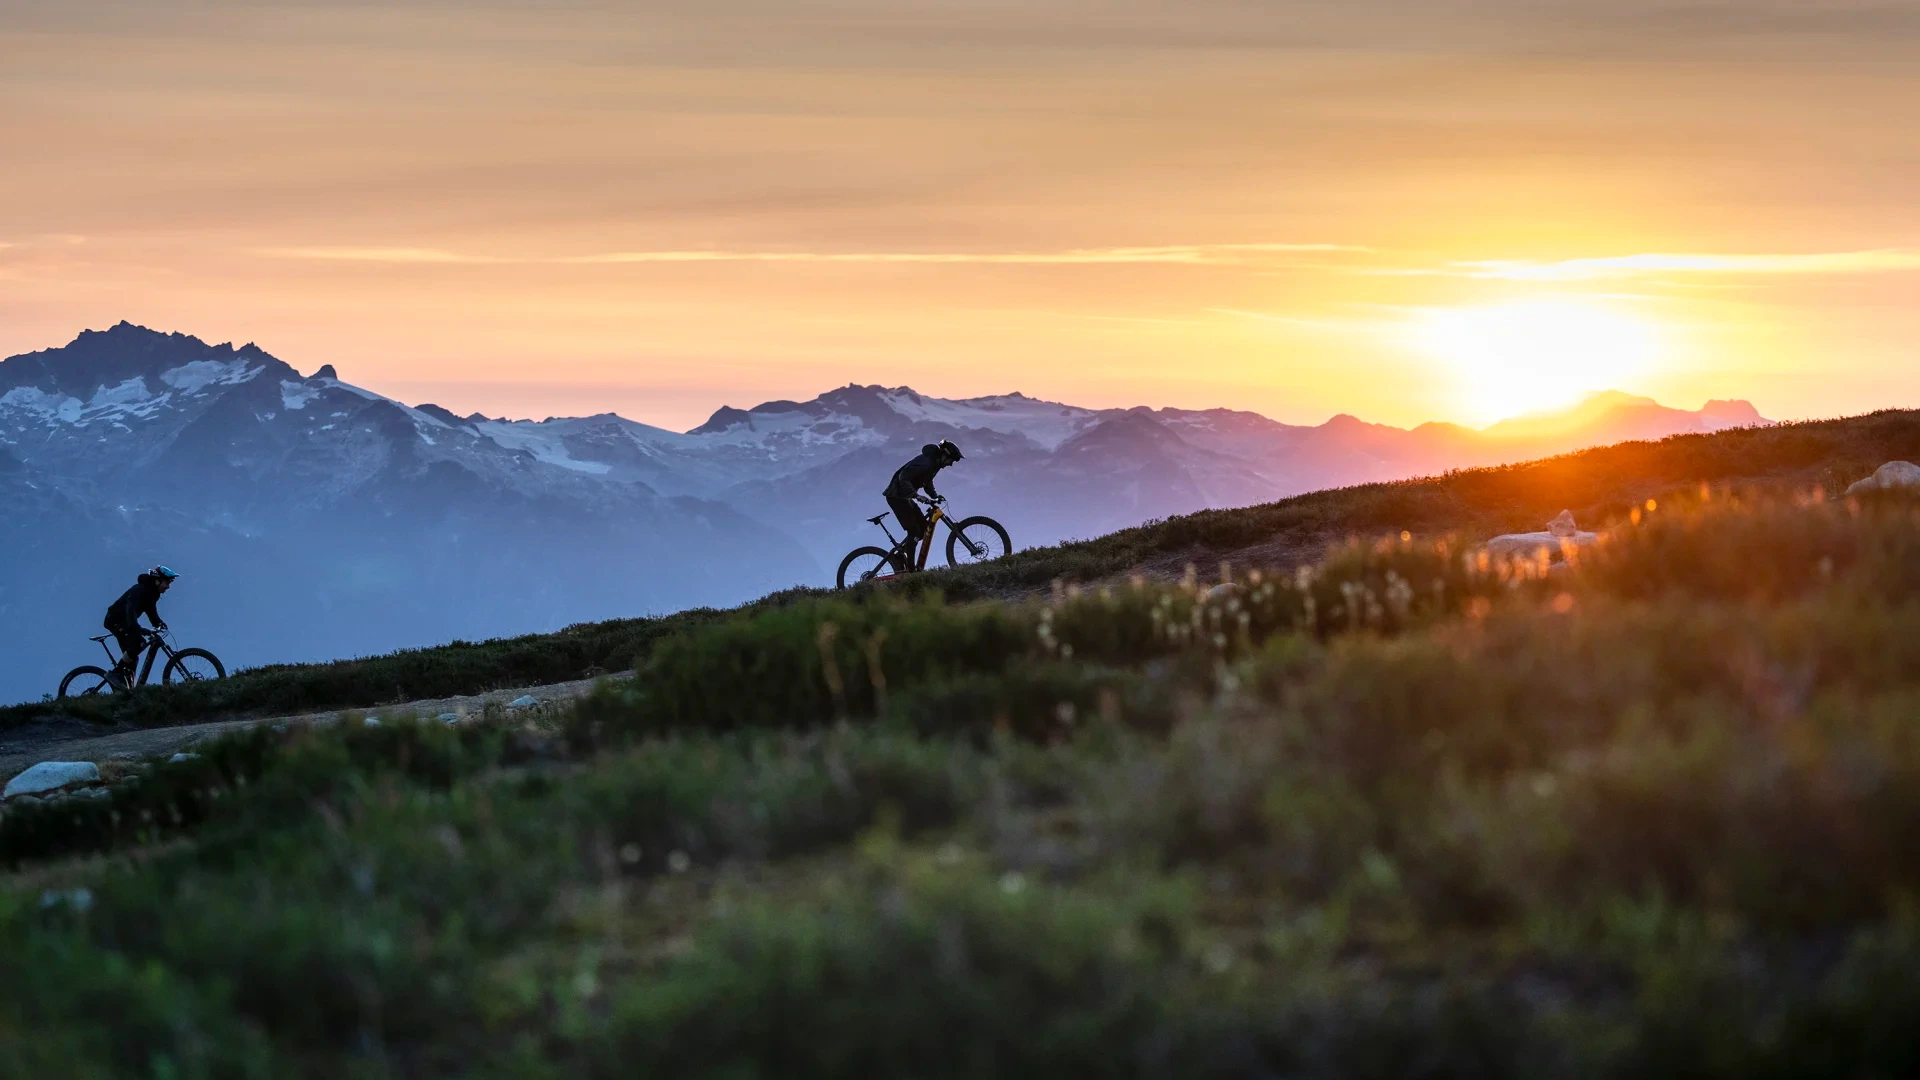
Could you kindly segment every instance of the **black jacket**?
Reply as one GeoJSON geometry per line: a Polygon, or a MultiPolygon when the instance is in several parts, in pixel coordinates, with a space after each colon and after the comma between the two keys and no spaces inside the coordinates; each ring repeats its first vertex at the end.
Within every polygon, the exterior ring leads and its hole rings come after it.
{"type": "Polygon", "coordinates": [[[161,594],[158,580],[147,574],[142,573],[134,585],[109,607],[106,617],[106,624],[136,625],[139,616],[145,615],[151,624],[158,626],[163,623],[157,612],[157,601],[161,594]]]}
{"type": "Polygon", "coordinates": [[[944,455],[936,443],[923,446],[922,452],[897,470],[883,493],[887,497],[910,498],[917,489],[924,489],[930,497],[939,497],[932,483],[938,471],[946,465],[944,455]]]}

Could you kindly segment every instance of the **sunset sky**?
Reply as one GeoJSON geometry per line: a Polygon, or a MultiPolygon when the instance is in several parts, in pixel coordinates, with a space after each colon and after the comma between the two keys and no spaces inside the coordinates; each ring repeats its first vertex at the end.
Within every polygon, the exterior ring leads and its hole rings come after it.
{"type": "Polygon", "coordinates": [[[1397,425],[1442,418],[1479,423],[1611,385],[1686,407],[1738,396],[1783,419],[1920,403],[1920,2],[1559,0],[1105,0],[723,0],[503,3],[0,0],[0,355],[42,348],[121,320],[262,346],[306,371],[333,362],[348,380],[406,400],[516,417],[608,411],[683,429],[715,409],[874,381],[954,397],[1019,390],[1082,404],[1247,408],[1298,423],[1346,412],[1397,425]]]}

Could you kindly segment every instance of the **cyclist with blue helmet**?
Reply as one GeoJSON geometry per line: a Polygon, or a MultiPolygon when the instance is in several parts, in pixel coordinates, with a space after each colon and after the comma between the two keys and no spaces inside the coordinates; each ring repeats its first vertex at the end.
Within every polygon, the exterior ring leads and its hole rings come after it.
{"type": "Polygon", "coordinates": [[[164,631],[168,628],[157,612],[157,601],[172,585],[179,575],[163,564],[141,573],[136,582],[109,607],[103,625],[115,638],[124,653],[114,670],[117,674],[130,675],[145,644],[145,635],[138,625],[138,618],[144,614],[155,631],[164,631]]]}

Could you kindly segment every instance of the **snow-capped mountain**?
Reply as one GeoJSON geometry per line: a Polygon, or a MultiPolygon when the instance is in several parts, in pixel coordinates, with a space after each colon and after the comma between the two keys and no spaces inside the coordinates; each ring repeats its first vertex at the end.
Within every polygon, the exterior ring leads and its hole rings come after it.
{"type": "Polygon", "coordinates": [[[218,346],[123,324],[59,348],[0,361],[0,506],[7,543],[0,555],[0,697],[38,696],[67,668],[87,660],[104,609],[144,566],[164,561],[188,575],[161,610],[182,632],[239,664],[333,656],[555,628],[574,622],[742,600],[822,575],[821,568],[784,534],[766,529],[720,501],[666,493],[601,469],[568,467],[435,409],[414,409],[339,380],[329,367],[307,377],[253,346],[218,346]]]}
{"type": "Polygon", "coordinates": [[[937,481],[963,512],[988,512],[1008,525],[1021,545],[1099,534],[1151,519],[1207,508],[1247,505],[1318,489],[1524,460],[1608,442],[1767,423],[1747,402],[1713,402],[1698,412],[1669,409],[1647,398],[1601,393],[1565,412],[1517,418],[1481,431],[1437,422],[1409,430],[1338,416],[1318,426],[1287,425],[1250,412],[1228,410],[1090,409],[1013,394],[956,400],[926,397],[908,388],[848,385],[805,402],[773,401],[750,408],[722,407],[704,424],[681,434],[605,415],[534,422],[465,418],[473,431],[571,469],[646,483],[657,490],[719,499],[792,535],[826,568],[846,550],[881,537],[864,519],[880,509],[879,491],[894,468],[926,443],[949,437],[963,446],[967,460],[937,481]]]}
{"type": "Polygon", "coordinates": [[[928,397],[904,387],[846,385],[808,401],[721,408],[691,432],[673,432],[608,414],[538,421],[459,416],[434,404],[406,405],[341,380],[331,364],[306,376],[255,346],[214,345],[123,323],[56,348],[0,360],[0,648],[12,661],[0,671],[0,698],[39,694],[86,654],[104,608],[142,566],[168,561],[189,577],[166,601],[168,619],[236,664],[321,657],[544,629],[577,621],[737,601],[795,583],[827,583],[844,551],[881,535],[863,519],[884,508],[879,493],[893,470],[926,443],[950,437],[967,456],[937,482],[962,513],[990,513],[1009,526],[1018,547],[1089,535],[1197,509],[1251,504],[1315,489],[1523,459],[1611,441],[1766,422],[1744,402],[1717,402],[1693,413],[1622,395],[1598,395],[1567,415],[1520,418],[1482,431],[1435,423],[1407,431],[1343,416],[1309,427],[1234,410],[1090,409],[1013,394],[957,400],[928,397]]]}

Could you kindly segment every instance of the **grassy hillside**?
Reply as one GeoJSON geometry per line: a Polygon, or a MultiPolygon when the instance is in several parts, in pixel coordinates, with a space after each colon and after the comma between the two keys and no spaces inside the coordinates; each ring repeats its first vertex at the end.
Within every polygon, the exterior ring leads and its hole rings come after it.
{"type": "Polygon", "coordinates": [[[498,716],[454,727],[399,718],[236,736],[88,799],[8,810],[0,839],[0,1075],[221,1077],[974,1076],[1898,1076],[1920,1060],[1920,565],[1920,502],[1814,493],[1916,448],[1910,416],[1600,451],[1537,466],[1345,492],[1179,522],[1035,555],[950,591],[1011,589],[1042,566],[1100,577],[1153,560],[1269,543],[1271,522],[1318,533],[1416,532],[1344,544],[1298,571],[1239,575],[1233,590],[1133,579],[1018,601],[879,595],[800,596],[653,637],[635,678],[519,727],[498,716]],[[1434,532],[1533,524],[1563,504],[1622,516],[1604,543],[1557,562],[1500,562],[1434,532]],[[1784,491],[1707,482],[1765,476],[1784,491]],[[1806,457],[1817,446],[1874,459],[1806,457]]]}
{"type": "MultiPolygon", "coordinates": [[[[1319,492],[1246,509],[1201,512],[1086,540],[1024,551],[990,565],[925,575],[903,591],[939,590],[950,600],[1017,597],[1061,582],[1089,582],[1142,570],[1174,577],[1189,560],[1209,574],[1223,557],[1268,566],[1317,558],[1327,545],[1351,535],[1394,533],[1483,535],[1535,527],[1562,509],[1572,508],[1583,523],[1617,519],[1643,500],[1707,483],[1837,491],[1889,459],[1920,458],[1920,412],[1890,411],[1862,417],[1624,444],[1512,467],[1456,472],[1443,477],[1319,492]]],[[[667,616],[578,626],[558,633],[399,652],[388,656],[321,664],[273,665],[202,687],[151,689],[120,701],[63,707],[45,701],[0,708],[0,730],[65,711],[93,719],[157,726],[239,715],[275,715],[323,709],[355,708],[582,678],[633,667],[660,641],[721,616],[704,610],[667,616]]],[[[815,594],[803,588],[767,598],[748,610],[778,607],[815,594]]]]}

